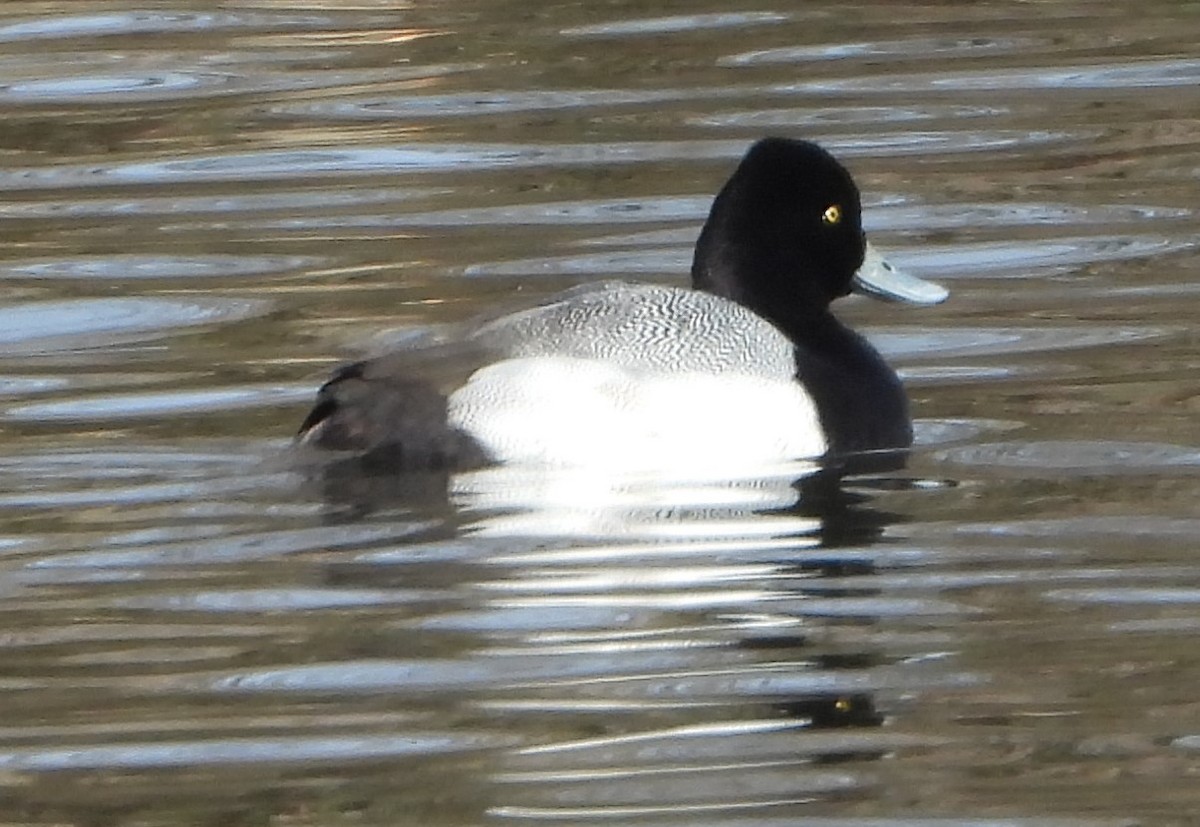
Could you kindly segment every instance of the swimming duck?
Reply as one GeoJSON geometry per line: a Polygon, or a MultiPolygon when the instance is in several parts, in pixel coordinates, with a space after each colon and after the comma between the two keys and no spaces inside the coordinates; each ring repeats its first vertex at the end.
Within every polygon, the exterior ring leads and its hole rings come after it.
{"type": "Polygon", "coordinates": [[[341,367],[319,391],[316,404],[298,431],[299,443],[371,456],[395,468],[464,468],[493,463],[640,468],[763,463],[907,448],[913,440],[907,398],[897,376],[864,337],[844,326],[830,311],[831,301],[855,291],[892,300],[929,305],[946,299],[947,290],[894,269],[865,242],[858,189],[846,169],[824,149],[810,142],[774,137],[753,144],[716,197],[695,246],[690,288],[609,281],[568,290],[543,305],[493,319],[467,334],[457,347],[415,348],[341,367]]]}

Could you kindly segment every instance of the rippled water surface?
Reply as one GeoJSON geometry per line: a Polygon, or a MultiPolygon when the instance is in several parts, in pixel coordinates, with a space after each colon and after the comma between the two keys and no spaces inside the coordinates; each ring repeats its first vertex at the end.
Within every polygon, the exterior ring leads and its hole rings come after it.
{"type": "Polygon", "coordinates": [[[35,825],[687,824],[706,827],[1195,824],[1200,810],[1200,358],[1194,320],[1200,316],[1200,6],[1192,2],[786,3],[230,2],[11,2],[0,7],[0,428],[0,822],[35,825]],[[287,444],[322,376],[339,361],[606,275],[682,284],[709,199],[750,141],[767,133],[818,139],[846,161],[864,189],[868,231],[901,264],[952,288],[948,304],[917,310],[849,299],[839,313],[877,341],[908,382],[920,443],[905,470],[821,490],[804,463],[737,479],[667,481],[499,470],[401,478],[317,470],[294,461],[287,444]]]}

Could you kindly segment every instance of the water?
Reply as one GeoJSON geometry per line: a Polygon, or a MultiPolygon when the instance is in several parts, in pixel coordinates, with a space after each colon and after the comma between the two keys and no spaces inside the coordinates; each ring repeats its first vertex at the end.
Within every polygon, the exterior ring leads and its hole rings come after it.
{"type": "Polygon", "coordinates": [[[0,424],[6,437],[0,455],[0,798],[6,822],[42,825],[688,824],[708,827],[1193,824],[1200,809],[1200,657],[1200,511],[1197,209],[1200,9],[1190,3],[789,4],[229,3],[212,12],[176,3],[13,3],[0,11],[0,238],[0,424]],[[864,188],[871,238],[904,266],[952,287],[950,302],[928,310],[846,300],[840,315],[870,334],[907,379],[920,443],[905,472],[850,480],[840,493],[819,490],[804,463],[747,479],[665,481],[495,471],[446,478],[321,474],[290,460],[287,445],[321,376],[340,360],[609,274],[679,284],[710,197],[747,144],[768,132],[815,138],[844,158],[864,188]]]}

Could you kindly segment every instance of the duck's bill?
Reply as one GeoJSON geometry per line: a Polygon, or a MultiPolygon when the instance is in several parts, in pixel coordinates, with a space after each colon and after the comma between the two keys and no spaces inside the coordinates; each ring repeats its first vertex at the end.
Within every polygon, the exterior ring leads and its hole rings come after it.
{"type": "Polygon", "coordinates": [[[882,255],[868,243],[863,263],[853,278],[852,291],[887,300],[919,304],[935,304],[943,301],[950,295],[947,289],[938,284],[920,279],[897,268],[884,259],[882,255]]]}

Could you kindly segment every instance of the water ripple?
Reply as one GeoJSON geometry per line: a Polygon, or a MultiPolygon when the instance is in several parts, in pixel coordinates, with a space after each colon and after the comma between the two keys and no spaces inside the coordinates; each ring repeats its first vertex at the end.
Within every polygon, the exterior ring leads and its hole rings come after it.
{"type": "Polygon", "coordinates": [[[1174,329],[1149,327],[1123,327],[1088,325],[1079,327],[1005,328],[958,328],[929,330],[877,329],[870,332],[869,338],[888,358],[909,359],[935,356],[954,357],[1052,351],[1147,341],[1167,337],[1180,331],[1174,329]]]}
{"type": "Polygon", "coordinates": [[[146,297],[62,300],[21,304],[0,308],[0,353],[11,354],[95,347],[153,339],[180,328],[242,320],[265,314],[272,305],[267,300],[212,297],[191,297],[179,300],[146,297]]]}
{"type": "Polygon", "coordinates": [[[33,377],[11,376],[0,376],[0,398],[7,397],[25,396],[63,390],[71,386],[71,381],[64,377],[55,377],[43,376],[33,377]]]}
{"type": "Polygon", "coordinates": [[[173,72],[159,72],[145,75],[103,75],[28,81],[8,84],[0,87],[0,99],[12,104],[30,101],[46,102],[74,100],[79,101],[144,99],[151,98],[175,99],[187,92],[210,86],[221,86],[230,83],[231,77],[212,74],[173,72]]]}
{"type": "MultiPolygon", "coordinates": [[[[1125,204],[1098,204],[1082,205],[1015,202],[999,203],[889,204],[868,207],[863,217],[867,230],[886,231],[907,231],[1024,226],[1139,224],[1152,221],[1192,218],[1194,211],[1189,209],[1125,204]]],[[[1030,255],[1037,259],[1055,255],[1065,247],[1076,248],[1080,246],[1121,251],[1128,247],[1137,247],[1140,239],[1144,248],[1162,242],[1152,236],[1105,237],[1101,238],[1069,238],[974,245],[951,245],[949,249],[968,249],[962,254],[983,261],[999,259],[1002,263],[1012,261],[1017,246],[1030,249],[1030,255]]],[[[1160,249],[1147,249],[1145,254],[1153,254],[1160,249]]],[[[947,249],[939,246],[934,254],[947,249]]]]}
{"type": "Polygon", "coordinates": [[[227,255],[212,254],[189,256],[144,254],[140,255],[126,254],[106,257],[83,257],[10,262],[0,265],[0,278],[57,279],[128,279],[240,277],[273,274],[317,266],[323,259],[303,256],[227,255]]]}
{"type": "Polygon", "coordinates": [[[1164,540],[1168,538],[1190,543],[1200,534],[1200,519],[1180,518],[1145,514],[1130,513],[1118,515],[1090,515],[1082,517],[985,523],[963,523],[953,528],[954,533],[975,536],[1026,538],[1045,538],[1056,541],[1072,538],[1093,541],[1107,537],[1115,537],[1123,541],[1131,538],[1164,540]]]}
{"type": "Polygon", "coordinates": [[[1165,88],[1200,89],[1200,59],[1149,59],[1134,62],[1033,68],[996,68],[966,72],[943,71],[925,74],[882,74],[869,77],[820,79],[781,86],[776,91],[817,94],[925,92],[959,91],[963,92],[1046,89],[1060,92],[1074,90],[1165,88]]]}
{"type": "Polygon", "coordinates": [[[342,661],[247,671],[218,677],[182,676],[165,679],[166,683],[179,689],[238,693],[335,692],[442,693],[448,688],[486,690],[517,686],[530,682],[554,682],[604,678],[625,669],[641,674],[647,670],[676,670],[686,667],[693,660],[687,653],[664,651],[644,656],[638,653],[612,653],[601,662],[570,656],[435,659],[342,661]]]}
{"type": "Polygon", "coordinates": [[[493,747],[503,742],[491,738],[457,733],[428,735],[410,731],[402,735],[376,735],[366,734],[335,736],[250,737],[191,741],[161,741],[104,745],[75,745],[57,748],[28,748],[0,750],[0,769],[10,772],[60,772],[66,770],[135,769],[237,764],[288,763],[319,761],[347,761],[400,756],[425,756],[493,747]]]}
{"type": "Polygon", "coordinates": [[[337,120],[398,120],[436,117],[487,116],[491,114],[646,104],[725,97],[736,94],[736,90],[718,87],[707,88],[632,90],[628,89],[495,91],[464,92],[441,95],[409,95],[393,98],[349,99],[286,103],[273,106],[270,111],[285,115],[337,120]]]}
{"type": "Polygon", "coordinates": [[[197,69],[189,66],[148,69],[141,66],[123,71],[107,67],[90,75],[75,74],[64,77],[39,78],[0,85],[0,101],[13,106],[71,103],[102,106],[117,103],[171,103],[189,99],[263,93],[292,93],[390,84],[403,79],[417,80],[476,69],[475,64],[442,64],[392,70],[328,71],[301,73],[271,72],[243,73],[239,70],[197,69]]]}
{"type": "MultiPolygon", "coordinates": [[[[889,258],[913,272],[944,277],[997,276],[1023,277],[1044,276],[1048,271],[1065,272],[1086,264],[1163,255],[1195,248],[1200,243],[1190,239],[1147,236],[1111,236],[1066,238],[1043,241],[985,242],[889,251],[889,258]]],[[[693,254],[690,242],[687,247],[581,255],[532,258],[471,265],[463,272],[469,276],[575,276],[580,274],[686,272],[693,254]]],[[[897,228],[900,223],[914,222],[921,229],[974,226],[976,221],[987,223],[987,215],[966,213],[953,218],[934,210],[931,219],[923,224],[916,209],[900,217],[881,211],[868,214],[864,222],[869,227],[897,228]]],[[[1113,210],[1112,216],[1135,221],[1136,211],[1113,210]]],[[[658,220],[655,214],[639,215],[635,210],[626,220],[658,220]]],[[[1021,212],[1009,214],[1011,223],[1024,223],[1021,212]]],[[[1025,213],[1026,220],[1037,223],[1036,213],[1025,213]]],[[[1059,221],[1070,221],[1068,210],[1059,221]]],[[[1097,220],[1102,213],[1091,213],[1097,220]]],[[[1078,220],[1090,220],[1079,214],[1078,220]]]]}
{"type": "Polygon", "coordinates": [[[736,760],[742,756],[753,755],[760,758],[816,756],[833,753],[845,755],[886,750],[920,749],[948,743],[947,739],[936,736],[922,736],[899,732],[806,731],[805,722],[778,720],[748,720],[650,730],[528,747],[516,751],[506,762],[513,767],[550,770],[569,757],[573,767],[600,769],[607,766],[631,766],[649,762],[700,760],[713,763],[736,760]]]}
{"type": "MultiPolygon", "coordinates": [[[[629,198],[505,205],[493,207],[466,207],[459,209],[373,215],[325,215],[256,221],[252,226],[274,230],[309,230],[317,228],[513,226],[579,226],[702,220],[712,203],[710,196],[664,196],[638,199],[629,198]]],[[[583,243],[640,243],[642,238],[630,236],[632,240],[593,239],[583,243]]],[[[686,243],[694,241],[696,230],[690,227],[683,231],[681,240],[686,243]]]]}
{"type": "MultiPolygon", "coordinates": [[[[576,226],[684,221],[697,224],[705,218],[712,203],[711,195],[666,195],[655,197],[558,201],[371,215],[322,215],[256,221],[251,226],[275,230],[299,230],[340,227],[576,226]]],[[[985,229],[1008,226],[1140,224],[1149,221],[1185,219],[1193,216],[1193,210],[1142,205],[1104,205],[1078,206],[1062,204],[1013,203],[997,204],[973,203],[897,205],[900,197],[881,196],[865,206],[864,225],[868,231],[911,232],[951,229],[985,229]]],[[[1047,266],[1144,256],[1190,248],[1196,244],[1185,239],[1166,240],[1150,236],[1109,236],[1101,238],[1083,237],[1033,241],[948,245],[900,253],[913,261],[949,271],[961,266],[976,270],[1047,266]]],[[[691,226],[674,230],[659,230],[586,239],[578,243],[597,246],[692,245],[697,231],[691,226]]],[[[429,188],[402,192],[382,191],[379,201],[398,201],[446,192],[429,188]]],[[[220,205],[208,206],[183,199],[170,212],[218,210],[220,205]]],[[[85,202],[70,208],[72,215],[106,214],[108,209],[85,202]]],[[[273,197],[278,201],[297,198],[297,207],[316,206],[317,197],[299,193],[273,197]]],[[[233,210],[271,209],[272,203],[230,204],[233,210]]],[[[0,215],[15,215],[0,204],[0,215]]],[[[130,210],[130,202],[123,202],[122,211],[130,210]]],[[[332,200],[332,205],[355,202],[332,200]]]]}
{"type": "Polygon", "coordinates": [[[127,479],[149,474],[162,474],[176,477],[189,471],[195,474],[206,474],[216,470],[222,471],[245,470],[262,462],[251,447],[238,450],[189,450],[176,446],[165,449],[146,448],[112,451],[71,452],[66,450],[32,455],[11,455],[0,457],[0,472],[16,474],[44,479],[127,479]]]}
{"type": "Polygon", "coordinates": [[[789,19],[791,15],[774,12],[745,12],[741,13],[719,13],[697,14],[615,21],[560,29],[560,34],[570,37],[622,37],[686,32],[704,29],[737,28],[748,26],[782,22],[789,19]]]}
{"type": "Polygon", "coordinates": [[[231,502],[252,492],[259,493],[275,488],[289,487],[290,477],[282,474],[272,475],[260,474],[234,479],[199,480],[188,482],[156,483],[118,487],[98,487],[80,491],[34,490],[11,493],[0,493],[0,508],[24,509],[39,508],[60,509],[108,506],[112,507],[172,503],[220,503],[222,499],[231,502]]]}
{"type": "Polygon", "coordinates": [[[914,444],[918,446],[939,445],[973,439],[984,433],[995,431],[1006,431],[1017,430],[1025,426],[1021,422],[991,419],[919,419],[914,422],[914,444]]]}
{"type": "Polygon", "coordinates": [[[591,199],[583,201],[549,202],[409,213],[394,217],[393,221],[402,226],[576,225],[634,223],[669,221],[692,221],[702,219],[710,208],[712,196],[663,196],[650,198],[591,199]]]}
{"type": "Polygon", "coordinates": [[[313,28],[329,26],[330,18],[311,16],[228,13],[137,10],[88,15],[56,15],[0,26],[0,42],[20,42],[38,40],[194,32],[209,32],[220,29],[256,27],[277,30],[291,28],[313,28]]]}
{"type": "Polygon", "coordinates": [[[1015,52],[1027,52],[1035,47],[1048,45],[1051,41],[1045,37],[980,37],[966,38],[914,38],[885,41],[855,42],[810,46],[784,47],[746,52],[719,59],[718,64],[726,66],[744,66],[762,64],[786,64],[803,62],[854,59],[878,60],[882,58],[917,59],[936,59],[980,57],[1015,52]]]}
{"type": "Polygon", "coordinates": [[[777,805],[804,802],[817,795],[844,794],[870,785],[870,778],[859,772],[814,769],[798,758],[772,766],[746,759],[716,766],[616,766],[603,770],[565,770],[499,775],[496,782],[522,785],[508,791],[507,799],[521,801],[490,810],[493,815],[561,821],[569,818],[608,819],[623,817],[692,814],[691,824],[704,823],[694,819],[705,810],[777,805]]]}
{"type": "Polygon", "coordinates": [[[1109,605],[1139,605],[1158,606],[1175,605],[1200,606],[1200,589],[1161,587],[1159,588],[1122,588],[1100,589],[1096,588],[1064,589],[1056,589],[1045,592],[1043,596],[1048,599],[1081,603],[1097,603],[1109,605]]]}
{"type": "Polygon", "coordinates": [[[383,189],[364,188],[349,190],[336,190],[269,192],[230,192],[225,194],[188,196],[180,195],[119,198],[97,198],[62,200],[46,200],[0,203],[0,217],[15,219],[69,219],[85,217],[157,216],[204,213],[267,213],[275,211],[323,210],[381,204],[391,204],[448,194],[451,190],[440,188],[399,187],[383,189]]]}
{"type": "MultiPolygon", "coordinates": [[[[105,165],[61,165],[0,171],[0,187],[13,191],[45,188],[270,180],[361,175],[443,172],[552,166],[583,166],[646,162],[738,158],[745,150],[745,141],[640,141],[593,144],[432,144],[410,143],[400,146],[291,149],[193,156],[163,160],[105,165]]],[[[866,155],[886,157],[916,154],[975,153],[991,150],[1093,138],[1088,132],[1066,132],[1050,130],[996,130],[992,131],[905,132],[896,134],[831,136],[823,141],[832,151],[847,157],[866,155]]]]}
{"type": "Polygon", "coordinates": [[[469,265],[462,273],[468,277],[511,277],[515,276],[564,277],[587,275],[632,275],[645,276],[653,274],[686,272],[692,260],[693,248],[689,247],[627,251],[614,251],[594,254],[522,259],[501,262],[469,265]]]}
{"type": "Polygon", "coordinates": [[[276,558],[299,553],[333,549],[346,550],[360,547],[400,541],[430,529],[431,523],[413,522],[367,526],[320,527],[235,534],[227,526],[221,536],[211,539],[196,539],[135,545],[99,550],[60,553],[31,562],[27,568],[34,570],[77,568],[110,568],[123,569],[136,567],[221,565],[276,558]]]}
{"type": "Polygon", "coordinates": [[[290,587],[285,589],[234,589],[218,591],[195,590],[184,594],[146,596],[123,598],[112,603],[119,608],[176,612],[254,613],[262,612],[287,613],[334,609],[408,605],[431,602],[446,597],[446,593],[395,589],[388,590],[309,588],[290,587]]]}
{"type": "Polygon", "coordinates": [[[1068,272],[1083,265],[1106,261],[1116,261],[1165,255],[1197,248],[1200,243],[1190,238],[1144,235],[1106,235],[1102,236],[1058,238],[1038,241],[985,242],[889,251],[889,257],[901,266],[914,272],[942,276],[968,276],[975,274],[990,277],[1000,274],[1011,274],[1016,277],[1045,274],[1049,271],[1068,272]]]}
{"type": "Polygon", "coordinates": [[[898,106],[860,107],[798,107],[714,113],[689,117],[686,122],[691,125],[708,127],[764,128],[789,127],[819,128],[826,126],[840,126],[894,124],[932,120],[991,117],[1007,114],[1008,109],[992,106],[942,105],[921,106],[907,104],[898,106]]]}
{"type": "Polygon", "coordinates": [[[181,390],[152,393],[127,393],[87,396],[82,398],[32,403],[10,407],[2,413],[4,418],[16,421],[95,421],[198,414],[294,404],[311,399],[314,391],[311,384],[298,383],[291,385],[268,385],[212,386],[196,390],[181,390]]]}
{"type": "Polygon", "coordinates": [[[1003,469],[1018,469],[1027,474],[1074,472],[1092,474],[1115,474],[1200,468],[1200,449],[1176,445],[1119,441],[1061,440],[1057,441],[988,443],[956,447],[936,452],[932,456],[939,461],[979,467],[1003,469]]]}

